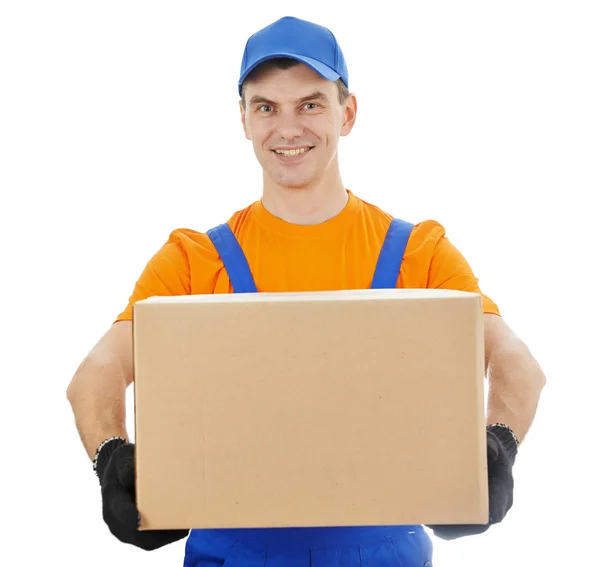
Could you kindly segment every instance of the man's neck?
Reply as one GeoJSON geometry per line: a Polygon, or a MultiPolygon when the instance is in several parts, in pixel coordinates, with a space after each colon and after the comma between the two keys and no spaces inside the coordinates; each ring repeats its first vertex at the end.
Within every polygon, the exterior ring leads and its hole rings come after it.
{"type": "Polygon", "coordinates": [[[280,186],[273,187],[265,184],[263,191],[262,203],[266,210],[276,217],[289,223],[301,225],[313,225],[322,223],[338,215],[348,203],[348,193],[339,177],[334,183],[321,182],[310,187],[298,188],[288,188],[280,186]]]}

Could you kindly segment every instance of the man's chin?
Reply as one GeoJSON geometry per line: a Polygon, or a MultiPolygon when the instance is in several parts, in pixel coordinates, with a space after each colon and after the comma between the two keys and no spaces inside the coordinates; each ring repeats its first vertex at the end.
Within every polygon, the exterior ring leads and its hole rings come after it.
{"type": "Polygon", "coordinates": [[[291,191],[300,191],[305,190],[309,188],[309,183],[280,183],[279,185],[282,187],[291,191]]]}
{"type": "Polygon", "coordinates": [[[271,178],[277,185],[287,189],[294,190],[299,190],[306,189],[310,185],[311,181],[310,177],[279,176],[278,176],[271,176],[271,178]]]}

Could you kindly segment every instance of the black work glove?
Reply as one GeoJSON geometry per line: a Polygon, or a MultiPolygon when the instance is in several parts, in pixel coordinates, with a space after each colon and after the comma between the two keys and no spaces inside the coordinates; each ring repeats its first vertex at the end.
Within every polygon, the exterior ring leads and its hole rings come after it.
{"type": "Polygon", "coordinates": [[[98,456],[96,467],[101,486],[103,518],[111,533],[121,541],[136,546],[145,550],[153,550],[182,539],[188,535],[189,530],[155,530],[139,531],[139,513],[136,505],[134,463],[134,444],[115,439],[110,441],[103,446],[98,456]]]}
{"type": "Polygon", "coordinates": [[[445,540],[451,540],[466,536],[479,534],[485,532],[492,525],[502,521],[513,504],[513,492],[514,484],[512,470],[515,460],[518,446],[511,433],[505,428],[495,425],[487,427],[487,454],[489,501],[489,520],[487,524],[464,524],[432,525],[426,526],[432,529],[436,536],[445,540]]]}

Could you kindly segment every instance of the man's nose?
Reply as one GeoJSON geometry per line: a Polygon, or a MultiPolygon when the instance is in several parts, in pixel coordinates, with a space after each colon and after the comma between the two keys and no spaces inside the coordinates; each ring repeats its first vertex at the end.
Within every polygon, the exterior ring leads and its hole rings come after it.
{"type": "Polygon", "coordinates": [[[287,139],[290,139],[302,136],[304,131],[304,127],[299,118],[295,113],[290,112],[286,113],[281,113],[279,116],[279,121],[277,125],[277,130],[280,136],[287,139]]]}

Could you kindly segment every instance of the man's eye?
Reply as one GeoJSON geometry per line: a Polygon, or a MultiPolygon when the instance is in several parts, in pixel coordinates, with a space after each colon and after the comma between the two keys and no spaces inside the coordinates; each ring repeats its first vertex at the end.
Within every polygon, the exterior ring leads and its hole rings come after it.
{"type": "Polygon", "coordinates": [[[259,106],[258,110],[261,111],[261,109],[265,109],[265,108],[269,109],[271,108],[270,105],[265,105],[267,104],[259,106]]]}
{"type": "Polygon", "coordinates": [[[307,103],[306,107],[307,106],[313,106],[311,107],[316,108],[318,105],[315,103],[307,103]]]}

